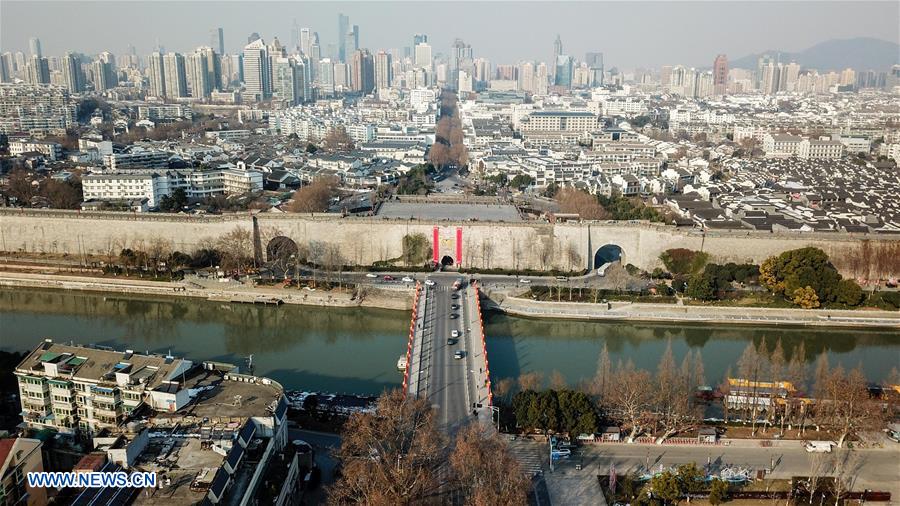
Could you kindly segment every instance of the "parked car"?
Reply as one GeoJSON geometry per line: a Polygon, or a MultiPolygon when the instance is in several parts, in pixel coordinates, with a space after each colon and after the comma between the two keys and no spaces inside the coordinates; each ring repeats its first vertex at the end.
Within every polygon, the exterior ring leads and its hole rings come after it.
{"type": "Polygon", "coordinates": [[[828,441],[808,441],[805,446],[806,451],[810,453],[830,453],[835,443],[828,441]]]}

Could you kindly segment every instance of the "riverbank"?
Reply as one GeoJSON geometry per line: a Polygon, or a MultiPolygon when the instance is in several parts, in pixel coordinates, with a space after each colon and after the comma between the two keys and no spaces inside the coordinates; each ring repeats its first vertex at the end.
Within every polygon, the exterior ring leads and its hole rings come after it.
{"type": "Polygon", "coordinates": [[[513,296],[506,292],[495,291],[488,294],[485,308],[517,316],[531,318],[550,318],[578,320],[669,322],[764,325],[785,325],[798,326],[900,328],[900,312],[873,310],[809,310],[799,309],[681,305],[673,304],[640,303],[612,301],[608,303],[594,304],[571,302],[555,302],[539,301],[513,296]]]}
{"type": "Polygon", "coordinates": [[[360,307],[404,311],[411,309],[412,291],[404,286],[387,288],[372,288],[361,299],[348,290],[324,290],[290,289],[251,285],[232,280],[224,281],[195,278],[171,282],[41,273],[13,272],[0,270],[0,286],[19,288],[45,288],[82,291],[195,298],[224,302],[251,303],[257,300],[262,301],[312,306],[346,308],[360,307]]]}
{"type": "MultiPolygon", "coordinates": [[[[514,296],[507,292],[487,290],[483,308],[525,318],[550,319],[649,322],[811,326],[815,327],[900,328],[900,312],[873,310],[806,310],[800,309],[681,305],[611,301],[607,304],[537,301],[514,296]]],[[[27,288],[46,288],[82,291],[197,298],[223,302],[250,303],[256,300],[310,306],[345,308],[357,307],[406,311],[411,310],[413,291],[405,285],[388,285],[370,288],[361,299],[348,290],[329,290],[288,289],[271,286],[258,286],[231,280],[224,282],[213,279],[192,278],[172,282],[85,276],[39,272],[17,272],[0,269],[0,286],[27,288]]]]}

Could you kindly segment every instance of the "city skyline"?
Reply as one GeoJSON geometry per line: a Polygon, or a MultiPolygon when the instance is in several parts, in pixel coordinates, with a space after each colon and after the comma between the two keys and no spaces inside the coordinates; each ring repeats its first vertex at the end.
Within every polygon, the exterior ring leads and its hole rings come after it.
{"type": "MultiPolygon", "coordinates": [[[[543,2],[516,4],[517,9],[491,9],[477,3],[484,16],[472,16],[465,9],[447,10],[446,4],[411,2],[370,2],[304,3],[295,11],[291,2],[229,3],[225,13],[220,2],[191,2],[178,4],[179,16],[172,18],[162,7],[170,2],[129,2],[127,6],[104,2],[30,2],[6,1],[0,50],[29,52],[30,38],[39,38],[43,55],[61,55],[70,50],[90,54],[108,51],[120,53],[133,44],[138,54],[147,55],[158,43],[170,51],[187,52],[210,43],[210,31],[222,27],[226,53],[235,54],[247,44],[247,35],[257,32],[268,42],[277,37],[285,45],[291,40],[294,23],[319,34],[323,50],[331,46],[339,51],[346,38],[338,36],[338,14],[344,14],[359,40],[359,46],[374,52],[411,47],[414,33],[427,33],[434,54],[447,54],[456,37],[471,45],[475,55],[497,63],[514,63],[524,60],[551,62],[553,41],[560,32],[565,54],[581,60],[587,52],[604,52],[607,67],[627,69],[678,64],[708,68],[717,54],[725,53],[731,61],[768,50],[797,51],[831,39],[870,37],[895,42],[900,39],[896,22],[900,7],[894,2],[792,2],[779,5],[778,19],[768,19],[771,2],[729,2],[725,5],[694,2],[613,2],[548,4],[543,2]],[[76,32],[65,21],[77,15],[102,20],[110,16],[139,16],[147,21],[139,25],[108,23],[109,29],[96,34],[76,32]],[[250,8],[264,13],[283,8],[285,15],[271,18],[245,15],[250,8]],[[767,37],[753,37],[754,26],[766,19],[767,37]],[[73,14],[39,18],[48,7],[62,14],[71,9],[73,14]],[[725,15],[743,22],[726,24],[717,22],[725,15]],[[655,34],[649,38],[635,37],[636,29],[655,34]],[[820,15],[808,20],[808,12],[813,5],[820,15]],[[651,17],[637,16],[649,8],[658,14],[651,17]],[[653,43],[661,37],[669,41],[663,45],[653,43]],[[705,26],[703,30],[687,29],[693,25],[705,26]],[[159,29],[168,22],[170,33],[159,29]],[[514,36],[516,44],[507,43],[514,36]]],[[[457,2],[461,7],[475,4],[457,2]]]]}

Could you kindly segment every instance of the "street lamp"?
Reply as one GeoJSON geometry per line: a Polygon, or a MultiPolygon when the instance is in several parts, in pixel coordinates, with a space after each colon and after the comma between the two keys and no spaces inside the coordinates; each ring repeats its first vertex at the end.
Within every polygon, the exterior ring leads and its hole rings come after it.
{"type": "Polygon", "coordinates": [[[495,412],[497,416],[497,426],[498,434],[500,431],[500,408],[492,405],[490,408],[492,412],[492,419],[495,412]]]}

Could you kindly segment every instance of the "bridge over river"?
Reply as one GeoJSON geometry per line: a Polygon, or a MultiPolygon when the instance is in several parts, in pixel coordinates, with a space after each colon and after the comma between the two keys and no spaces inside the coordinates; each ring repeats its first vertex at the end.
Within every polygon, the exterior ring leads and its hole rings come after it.
{"type": "Polygon", "coordinates": [[[462,276],[448,273],[433,275],[417,287],[411,323],[403,388],[408,395],[427,398],[435,409],[439,426],[451,435],[475,418],[488,426],[492,425],[492,399],[490,391],[490,373],[485,344],[478,285],[469,285],[462,276]]]}

